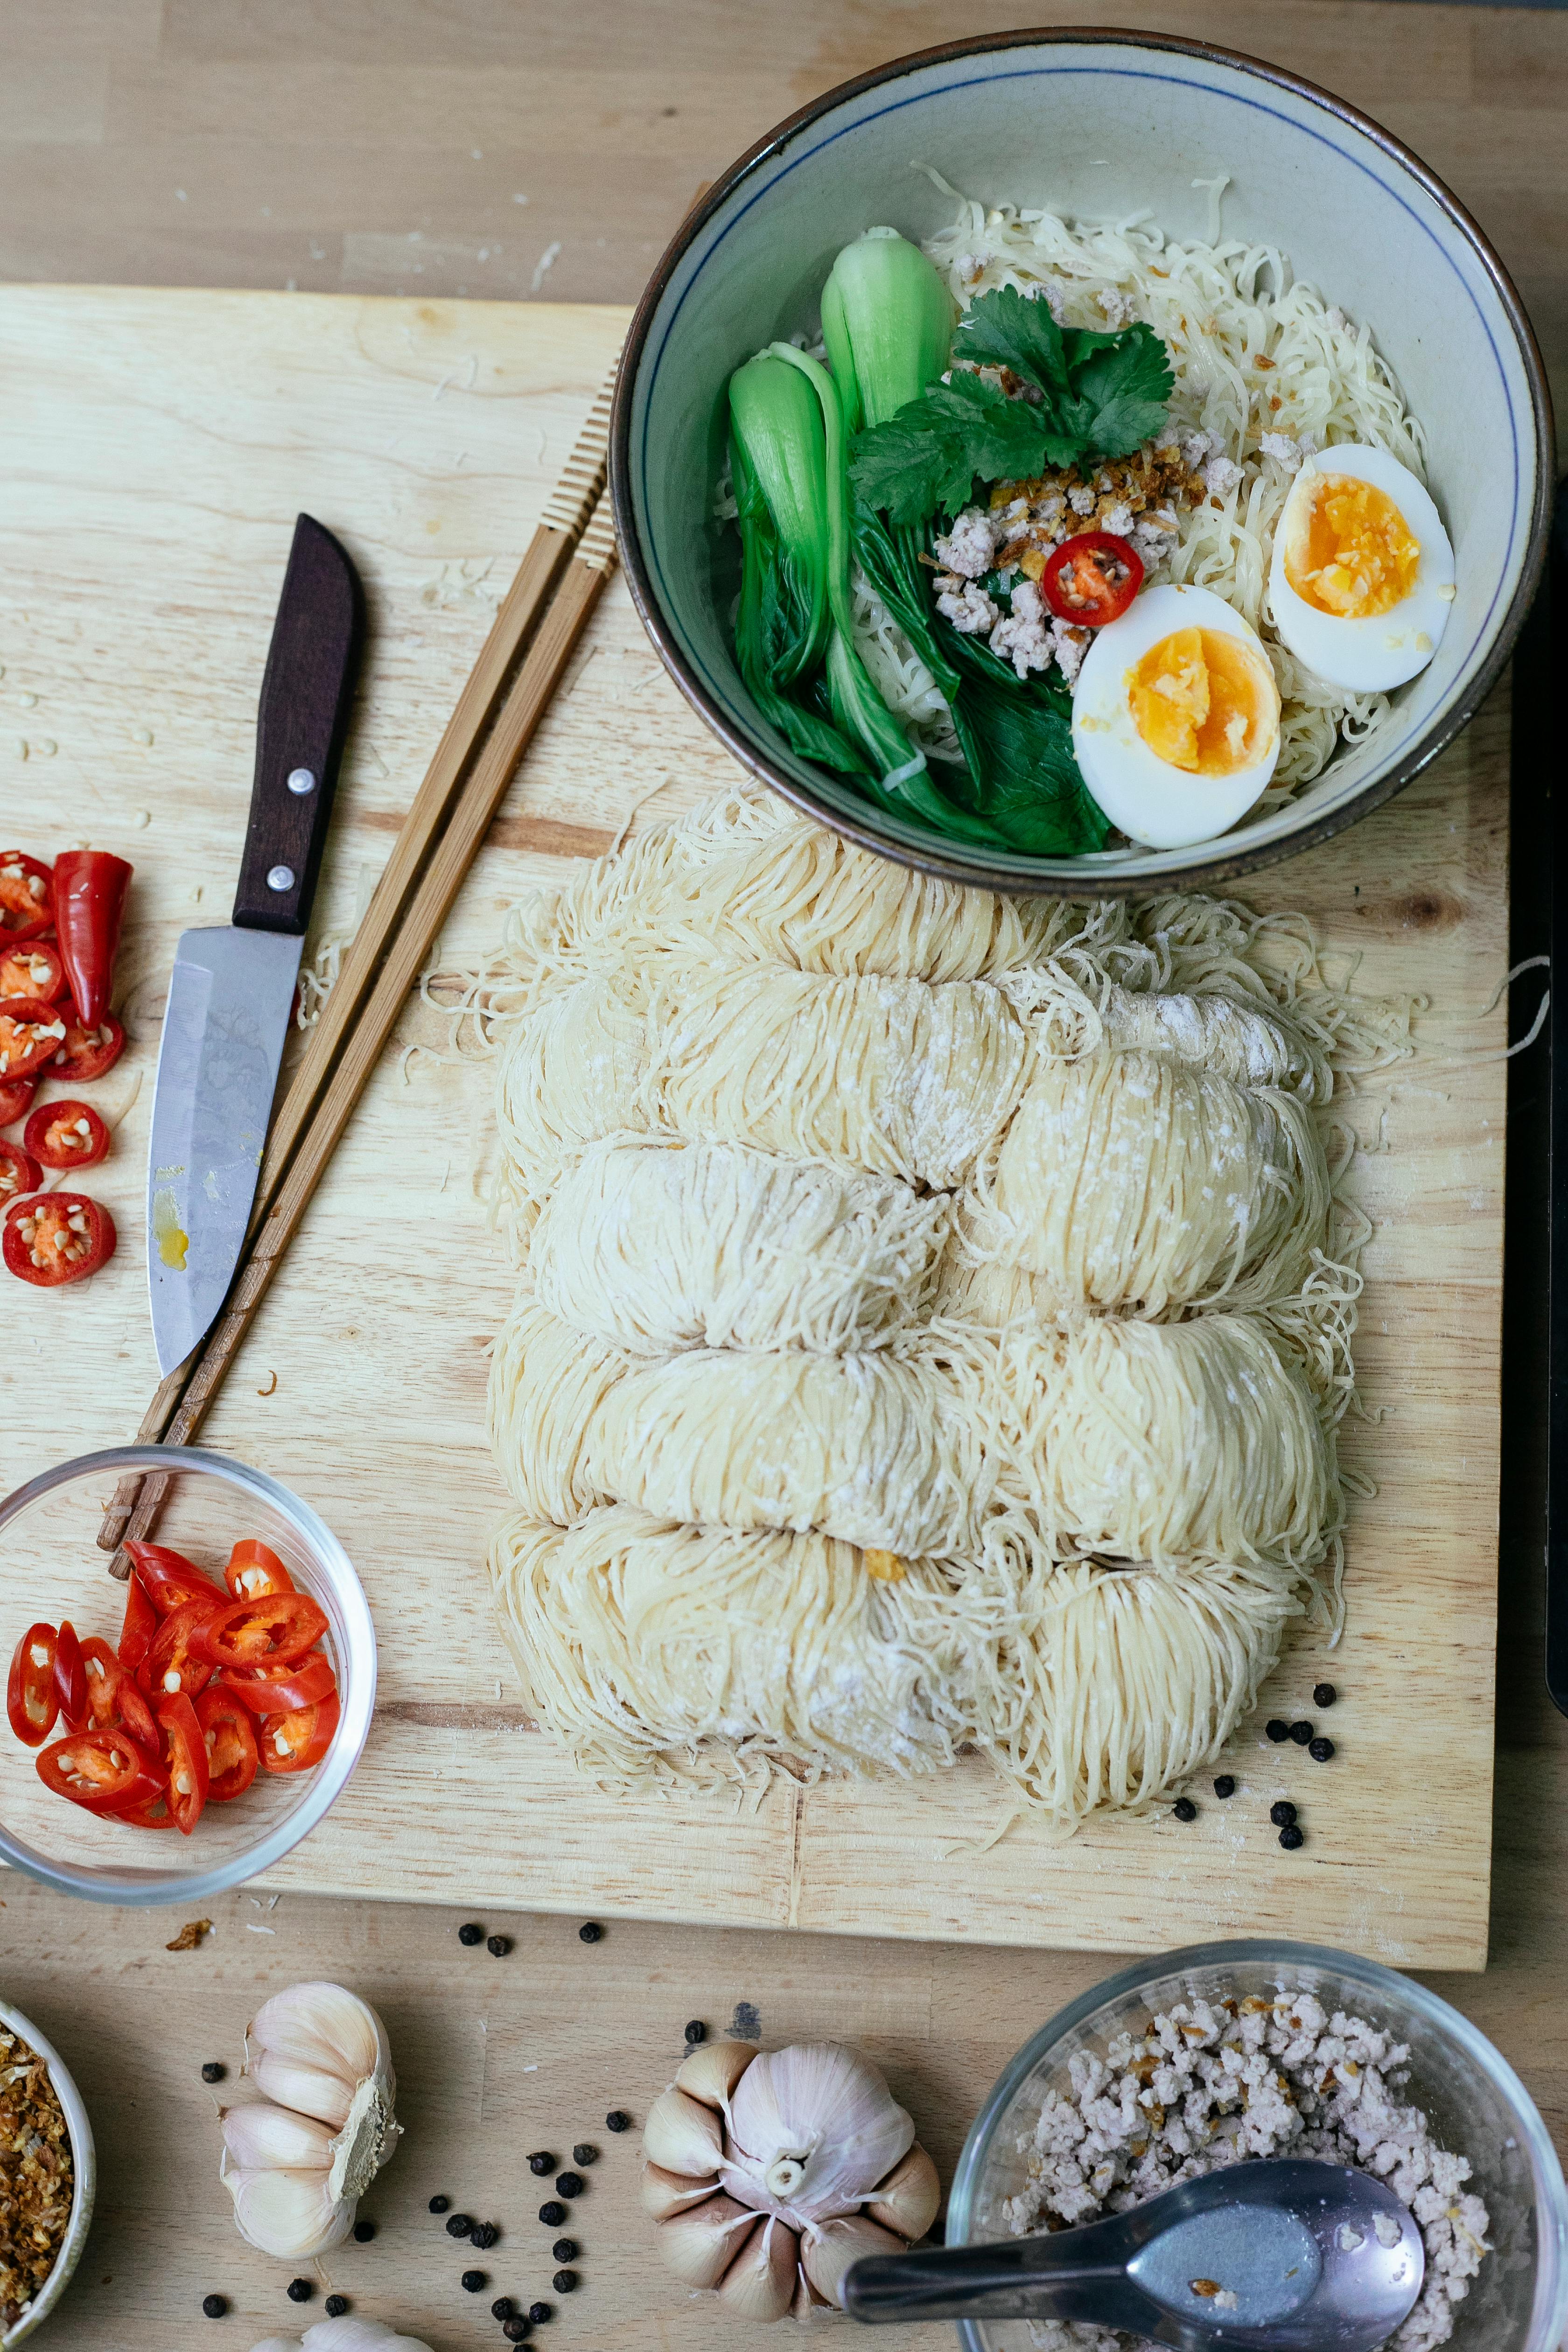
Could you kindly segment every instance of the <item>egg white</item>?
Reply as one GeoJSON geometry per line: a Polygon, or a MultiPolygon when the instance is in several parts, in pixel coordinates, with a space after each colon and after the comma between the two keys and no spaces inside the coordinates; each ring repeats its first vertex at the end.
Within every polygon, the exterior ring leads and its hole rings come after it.
{"type": "Polygon", "coordinates": [[[1334,445],[1303,461],[1275,530],[1268,593],[1274,627],[1289,651],[1321,680],[1354,693],[1386,691],[1407,681],[1426,666],[1441,640],[1453,601],[1455,565],[1452,546],[1431,496],[1410,470],[1385,451],[1369,445],[1334,445]],[[1310,604],[1291,587],[1285,572],[1285,554],[1314,482],[1335,473],[1367,481],[1392,499],[1421,548],[1416,576],[1410,593],[1384,614],[1363,618],[1334,615],[1310,604]]]}
{"type": "Polygon", "coordinates": [[[1161,759],[1140,736],[1131,713],[1127,675],[1152,647],[1175,632],[1194,626],[1242,640],[1253,648],[1268,671],[1268,655],[1249,624],[1220,597],[1202,587],[1165,584],[1143,591],[1122,617],[1096,631],[1080,667],[1074,693],[1072,725],[1073,747],[1086,786],[1104,814],[1131,839],[1153,848],[1175,848],[1203,842],[1226,831],[1252,806],[1268,783],[1279,760],[1279,743],[1278,722],[1262,756],[1251,765],[1223,777],[1193,774],[1161,759]]]}

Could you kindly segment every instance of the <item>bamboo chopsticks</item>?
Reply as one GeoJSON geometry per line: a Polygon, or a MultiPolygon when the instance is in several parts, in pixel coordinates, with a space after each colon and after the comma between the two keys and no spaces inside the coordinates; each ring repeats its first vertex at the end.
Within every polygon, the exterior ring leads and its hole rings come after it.
{"type": "MultiPolygon", "coordinates": [[[[161,1382],[142,1421],[137,1442],[185,1444],[199,1427],[420,971],[616,560],[606,480],[609,417],[615,380],[613,369],[596,399],[450,719],[291,1083],[274,1118],[261,1167],[247,1246],[227,1303],[201,1349],[161,1382]]],[[[135,1473],[121,1481],[104,1516],[97,1541],[114,1555],[111,1574],[129,1575],[122,1542],[146,1535],[163,1502],[167,1479],[135,1473]]]]}

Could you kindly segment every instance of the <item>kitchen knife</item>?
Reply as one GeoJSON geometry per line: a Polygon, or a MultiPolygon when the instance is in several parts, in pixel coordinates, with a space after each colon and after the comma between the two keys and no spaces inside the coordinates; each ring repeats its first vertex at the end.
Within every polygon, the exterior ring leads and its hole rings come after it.
{"type": "Polygon", "coordinates": [[[363,596],[353,563],[333,535],[303,513],[297,521],[261,688],[254,786],[231,926],[186,930],[177,945],[156,1074],[147,1185],[148,1277],[153,1332],[160,1370],[165,1376],[194,1352],[217,1317],[236,1271],[249,1218],[331,809],[363,636],[363,596]]]}

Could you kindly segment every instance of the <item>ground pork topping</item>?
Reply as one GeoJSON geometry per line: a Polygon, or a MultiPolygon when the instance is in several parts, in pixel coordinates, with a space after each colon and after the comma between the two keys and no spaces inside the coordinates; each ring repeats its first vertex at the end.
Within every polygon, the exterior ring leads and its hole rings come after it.
{"type": "MultiPolygon", "coordinates": [[[[1014,2234],[1069,2227],[1133,2207],[1169,2187],[1251,2158],[1287,2155],[1360,2167],[1384,2179],[1416,2218],[1426,2245],[1426,2269],[1420,2300],[1390,2342],[1400,2352],[1431,2352],[1452,2336],[1455,2312],[1487,2252],[1487,2208],[1463,2187],[1473,2170],[1468,2158],[1435,2146],[1425,2113],[1396,2097],[1407,2080],[1409,2048],[1358,2017],[1327,2013],[1315,1996],[1303,1991],[1266,2000],[1182,2003],[1151,2020],[1141,2038],[1125,2032],[1111,2040],[1104,2057],[1080,2053],[1068,2061],[1069,2091],[1047,2090],[1032,2134],[1019,2137],[1029,2184],[1002,2208],[1014,2234]]],[[[1031,2322],[1030,2334],[1044,2352],[1158,2352],[1140,2339],[1085,2323],[1031,2322]]]]}
{"type": "Polygon", "coordinates": [[[68,2223],[73,2194],[73,2168],[68,2128],[44,2061],[16,2035],[0,2028],[0,2327],[7,2333],[30,2306],[51,2273],[68,2223]]]}

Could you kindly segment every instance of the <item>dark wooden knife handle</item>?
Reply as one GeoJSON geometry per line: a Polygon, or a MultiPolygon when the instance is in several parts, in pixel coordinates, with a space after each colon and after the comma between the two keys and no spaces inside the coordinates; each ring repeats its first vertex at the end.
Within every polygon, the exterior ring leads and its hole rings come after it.
{"type": "Polygon", "coordinates": [[[263,679],[258,712],[255,780],[232,920],[236,926],[302,936],[309,921],[348,720],[363,629],[363,600],[354,565],[335,537],[307,514],[298,518],[263,679]]]}

